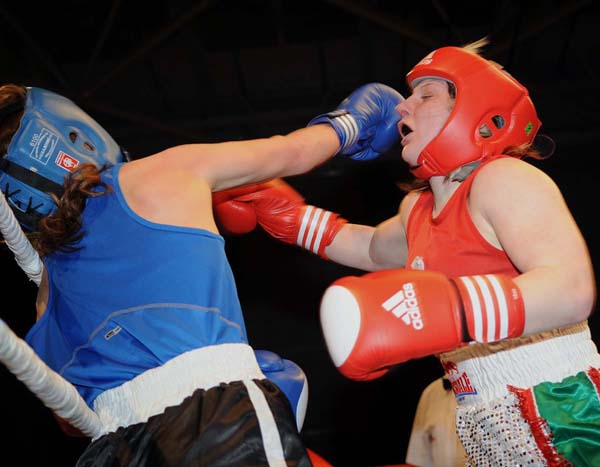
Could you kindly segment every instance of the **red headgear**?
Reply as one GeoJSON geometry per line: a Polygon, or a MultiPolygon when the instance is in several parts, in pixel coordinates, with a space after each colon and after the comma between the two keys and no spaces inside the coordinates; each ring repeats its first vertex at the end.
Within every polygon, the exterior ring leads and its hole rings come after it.
{"type": "Polygon", "coordinates": [[[475,53],[459,47],[445,47],[433,51],[417,64],[407,75],[408,86],[412,89],[422,80],[428,78],[440,78],[453,83],[456,88],[456,97],[453,109],[441,131],[424,149],[418,157],[418,167],[412,169],[412,173],[419,178],[427,179],[435,175],[445,175],[462,166],[503,152],[507,147],[531,143],[541,124],[526,88],[496,64],[483,58],[475,53]],[[485,125],[488,131],[481,134],[480,129],[485,125]]]}

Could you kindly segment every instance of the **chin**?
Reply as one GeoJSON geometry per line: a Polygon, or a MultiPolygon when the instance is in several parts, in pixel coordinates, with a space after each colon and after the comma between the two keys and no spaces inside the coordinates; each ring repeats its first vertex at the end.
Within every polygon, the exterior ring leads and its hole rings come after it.
{"type": "Polygon", "coordinates": [[[408,148],[404,147],[402,150],[401,155],[404,162],[410,167],[412,167],[416,165],[416,160],[417,158],[411,156],[410,152],[406,150],[408,148]]]}

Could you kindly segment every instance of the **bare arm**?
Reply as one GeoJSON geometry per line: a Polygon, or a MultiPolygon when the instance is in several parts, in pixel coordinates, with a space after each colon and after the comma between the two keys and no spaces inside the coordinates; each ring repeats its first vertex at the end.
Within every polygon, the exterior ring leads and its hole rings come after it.
{"type": "Polygon", "coordinates": [[[159,163],[167,167],[176,162],[177,166],[189,171],[197,177],[206,180],[213,192],[236,186],[304,173],[325,162],[335,154],[339,147],[339,139],[330,125],[317,125],[297,130],[285,136],[277,136],[261,139],[210,144],[194,144],[173,147],[155,156],[159,163]]]}
{"type": "Polygon", "coordinates": [[[334,130],[328,125],[317,125],[295,131],[287,135],[261,139],[209,144],[195,144],[176,146],[154,155],[128,163],[121,169],[119,178],[124,195],[131,208],[139,215],[152,222],[205,229],[218,234],[212,213],[211,192],[274,178],[304,173],[325,162],[336,153],[339,147],[339,140],[334,130]]]}
{"type": "Polygon", "coordinates": [[[515,265],[523,273],[514,280],[520,288],[525,302],[526,317],[525,334],[547,330],[581,321],[587,318],[592,310],[596,295],[594,274],[586,243],[557,186],[546,174],[529,164],[512,158],[495,161],[481,171],[474,182],[471,194],[471,207],[475,222],[483,226],[482,232],[490,236],[485,226],[489,226],[499,245],[504,249],[515,265]]]}
{"type": "Polygon", "coordinates": [[[326,253],[330,259],[341,264],[367,271],[371,271],[404,267],[407,259],[407,244],[405,232],[405,227],[410,211],[416,199],[415,194],[409,194],[402,199],[398,214],[384,221],[375,227],[353,224],[347,224],[339,231],[331,245],[327,246],[326,253]]]}

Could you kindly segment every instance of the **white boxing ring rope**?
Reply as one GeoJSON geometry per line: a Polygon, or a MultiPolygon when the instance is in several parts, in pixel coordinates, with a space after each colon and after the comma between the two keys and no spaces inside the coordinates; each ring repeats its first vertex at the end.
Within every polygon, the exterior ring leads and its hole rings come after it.
{"type": "MultiPolygon", "coordinates": [[[[57,415],[91,438],[96,438],[102,431],[102,424],[96,413],[91,410],[72,384],[46,365],[26,342],[17,336],[4,321],[0,319],[0,361],[42,401],[50,409],[57,415]]],[[[29,278],[39,286],[43,271],[43,263],[37,252],[30,243],[20,227],[3,194],[0,203],[0,230],[8,246],[12,250],[19,265],[27,274],[29,278]]]]}
{"type": "Polygon", "coordinates": [[[42,361],[28,344],[14,333],[4,321],[0,320],[0,361],[42,401],[47,407],[51,409],[60,417],[66,420],[73,426],[89,437],[94,438],[102,431],[102,425],[97,415],[87,405],[74,386],[57,373],[51,369],[42,361]]]}
{"type": "Polygon", "coordinates": [[[13,251],[16,261],[32,281],[34,281],[39,287],[43,272],[43,263],[38,254],[26,237],[21,228],[4,195],[2,194],[0,204],[0,230],[5,240],[8,247],[13,251]]]}

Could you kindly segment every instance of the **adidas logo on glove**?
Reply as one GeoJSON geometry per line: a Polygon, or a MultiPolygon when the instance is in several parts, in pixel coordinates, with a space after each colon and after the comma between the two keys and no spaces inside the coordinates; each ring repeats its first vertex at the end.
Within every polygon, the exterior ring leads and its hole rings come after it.
{"type": "Polygon", "coordinates": [[[392,312],[396,317],[401,318],[404,323],[412,326],[415,330],[419,330],[423,329],[423,325],[417,299],[413,287],[412,283],[405,283],[402,288],[382,303],[382,307],[387,311],[392,312]]]}

